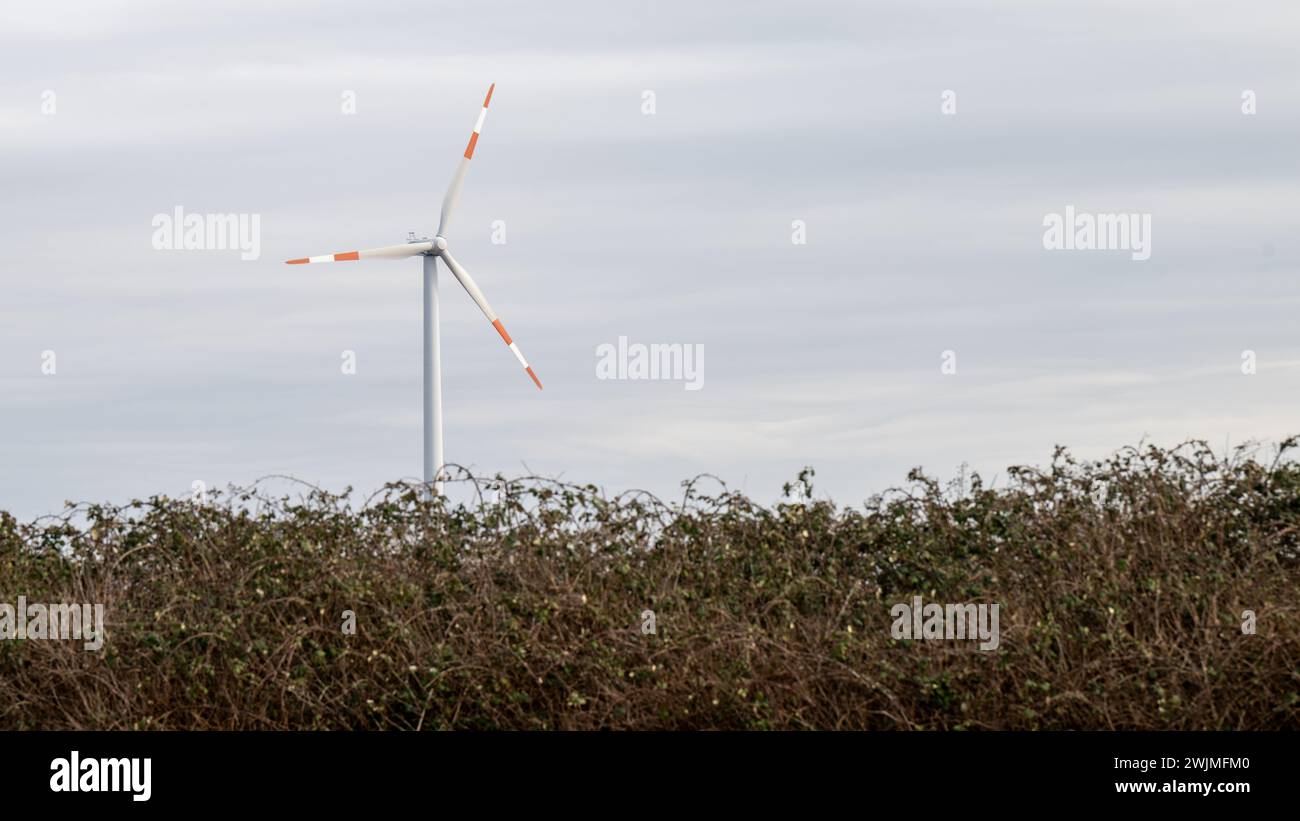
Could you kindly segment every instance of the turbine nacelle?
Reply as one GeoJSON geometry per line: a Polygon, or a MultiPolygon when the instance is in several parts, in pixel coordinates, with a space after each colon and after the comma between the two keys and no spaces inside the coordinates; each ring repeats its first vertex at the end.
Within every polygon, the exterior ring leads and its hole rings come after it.
{"type": "Polygon", "coordinates": [[[431,238],[425,237],[417,238],[414,232],[409,232],[406,245],[431,246],[427,248],[413,249],[413,253],[417,253],[424,256],[438,256],[448,248],[445,238],[438,236],[431,238]]]}

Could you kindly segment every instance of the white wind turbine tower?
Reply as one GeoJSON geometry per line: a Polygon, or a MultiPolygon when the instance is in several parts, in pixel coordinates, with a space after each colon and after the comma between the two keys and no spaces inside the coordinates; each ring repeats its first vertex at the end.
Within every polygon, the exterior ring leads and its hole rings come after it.
{"type": "Polygon", "coordinates": [[[449,222],[485,119],[495,84],[491,84],[462,159],[443,199],[438,229],[434,238],[415,240],[413,233],[405,244],[289,260],[287,264],[299,264],[358,260],[376,258],[395,259],[423,256],[423,477],[426,488],[432,487],[434,493],[442,494],[444,474],[439,337],[438,277],[437,260],[441,259],[483,312],[540,390],[542,385],[482,293],[468,273],[449,252],[446,238],[449,222]]]}

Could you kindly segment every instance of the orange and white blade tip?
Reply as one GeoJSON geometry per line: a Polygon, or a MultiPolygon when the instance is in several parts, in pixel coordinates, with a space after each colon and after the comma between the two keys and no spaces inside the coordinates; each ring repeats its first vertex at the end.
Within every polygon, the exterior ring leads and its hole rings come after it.
{"type": "Polygon", "coordinates": [[[493,326],[524,368],[538,389],[542,389],[542,385],[532,368],[527,362],[518,347],[513,341],[499,318],[495,318],[491,321],[493,326]]]}
{"type": "Polygon", "coordinates": [[[286,261],[286,264],[300,264],[317,263],[337,261],[355,261],[359,260],[359,251],[352,251],[335,254],[322,255],[305,258],[295,259],[286,261]]]}
{"type": "Polygon", "coordinates": [[[483,106],[470,138],[464,154],[465,159],[472,159],[473,154],[484,122],[495,86],[494,82],[490,86],[484,100],[483,106]]]}

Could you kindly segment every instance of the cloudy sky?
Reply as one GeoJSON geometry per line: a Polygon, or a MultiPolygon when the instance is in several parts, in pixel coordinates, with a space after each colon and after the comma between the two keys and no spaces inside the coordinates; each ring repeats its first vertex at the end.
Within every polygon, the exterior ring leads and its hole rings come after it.
{"type": "Polygon", "coordinates": [[[1044,462],[1058,442],[1090,457],[1142,440],[1272,441],[1300,430],[1300,247],[1300,6],[1290,2],[728,2],[64,2],[14,0],[0,12],[0,504],[24,518],[56,510],[67,500],[121,500],[282,474],[365,491],[420,473],[420,266],[417,260],[286,266],[284,259],[398,243],[435,230],[439,205],[490,82],[498,84],[457,215],[452,244],[546,384],[538,393],[466,295],[444,273],[443,340],[447,459],[483,473],[533,473],[673,495],[683,479],[706,471],[769,502],[803,465],[816,466],[820,491],[848,504],[900,482],[916,464],[947,478],[964,463],[993,477],[1010,464],[1044,462]],[[1128,251],[1043,249],[1044,218],[1070,204],[1079,212],[1151,215],[1151,259],[1136,262],[1128,251]],[[704,346],[703,389],[688,392],[681,381],[598,380],[596,348],[619,340],[704,346]],[[238,250],[155,250],[153,218],[184,211],[258,215],[261,257],[243,261],[238,250]],[[356,352],[356,374],[342,373],[343,351],[356,352]],[[1254,351],[1255,374],[1243,374],[1243,351],[1254,351]],[[505,222],[506,243],[493,243],[493,222],[505,222]],[[806,225],[806,244],[792,242],[796,219],[806,225]]]}

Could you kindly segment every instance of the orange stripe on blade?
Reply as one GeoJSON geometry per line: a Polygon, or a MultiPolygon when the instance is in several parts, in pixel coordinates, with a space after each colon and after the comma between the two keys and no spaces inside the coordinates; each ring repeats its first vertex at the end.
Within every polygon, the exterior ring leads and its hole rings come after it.
{"type": "Polygon", "coordinates": [[[512,344],[512,340],[499,319],[493,321],[493,326],[499,333],[507,345],[512,344]]]}
{"type": "Polygon", "coordinates": [[[531,367],[526,368],[527,373],[532,379],[538,388],[539,390],[543,388],[538,378],[531,367]]]}
{"type": "Polygon", "coordinates": [[[305,258],[300,259],[295,259],[286,261],[286,264],[305,264],[309,262],[309,259],[305,258]]]}
{"type": "Polygon", "coordinates": [[[495,86],[494,82],[490,86],[483,104],[484,108],[488,108],[495,86]]]}
{"type": "Polygon", "coordinates": [[[464,155],[465,159],[472,159],[473,154],[479,134],[477,132],[473,132],[467,146],[464,155]]]}
{"type": "Polygon", "coordinates": [[[359,260],[359,252],[354,251],[354,252],[339,253],[334,255],[334,261],[355,261],[359,260]]]}

